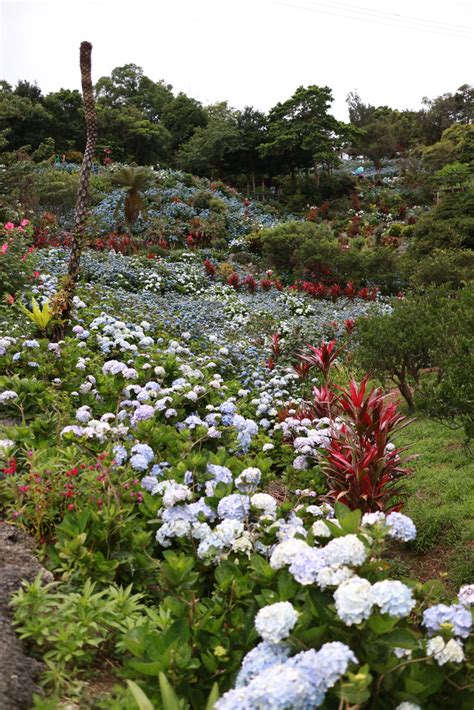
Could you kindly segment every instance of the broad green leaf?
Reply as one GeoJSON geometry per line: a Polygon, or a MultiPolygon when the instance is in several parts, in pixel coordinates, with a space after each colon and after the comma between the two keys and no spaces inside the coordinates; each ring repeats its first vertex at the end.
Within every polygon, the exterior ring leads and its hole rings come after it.
{"type": "Polygon", "coordinates": [[[407,629],[397,629],[384,635],[384,641],[394,647],[398,647],[413,650],[418,648],[419,641],[416,635],[411,631],[407,629]]]}
{"type": "Polygon", "coordinates": [[[154,676],[163,671],[163,663],[159,661],[150,662],[130,661],[130,665],[136,670],[145,675],[154,676]]]}
{"type": "Polygon", "coordinates": [[[340,522],[342,523],[342,520],[349,515],[352,511],[347,506],[342,503],[338,501],[336,501],[334,508],[335,509],[336,519],[340,522]]]}
{"type": "Polygon", "coordinates": [[[383,615],[373,615],[368,619],[368,624],[369,628],[377,634],[380,635],[386,634],[391,631],[395,627],[398,622],[398,619],[390,617],[383,615]]]}
{"type": "Polygon", "coordinates": [[[354,510],[349,513],[339,520],[342,528],[346,533],[357,533],[359,528],[362,515],[362,512],[359,510],[354,510]]]}
{"type": "Polygon", "coordinates": [[[214,706],[219,697],[219,688],[217,683],[214,683],[214,684],[209,695],[205,710],[214,710],[214,706]]]}
{"type": "Polygon", "coordinates": [[[159,681],[163,704],[164,710],[181,710],[185,707],[182,701],[178,697],[173,689],[164,673],[160,672],[159,675],[159,681]]]}
{"type": "Polygon", "coordinates": [[[137,684],[130,680],[127,680],[127,684],[130,690],[133,695],[139,709],[140,710],[155,710],[152,704],[143,691],[137,684]]]}

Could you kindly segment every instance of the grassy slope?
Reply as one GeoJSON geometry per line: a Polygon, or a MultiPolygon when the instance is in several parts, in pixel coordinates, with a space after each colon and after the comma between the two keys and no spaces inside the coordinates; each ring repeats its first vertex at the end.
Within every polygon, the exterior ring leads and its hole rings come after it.
{"type": "Polygon", "coordinates": [[[405,441],[411,443],[410,452],[419,456],[413,463],[414,475],[408,480],[409,498],[403,512],[413,518],[418,530],[417,539],[412,553],[403,560],[412,572],[427,578],[442,577],[449,587],[457,588],[460,584],[474,581],[474,463],[472,457],[462,444],[463,436],[462,431],[454,431],[432,420],[420,418],[407,428],[405,441]]]}

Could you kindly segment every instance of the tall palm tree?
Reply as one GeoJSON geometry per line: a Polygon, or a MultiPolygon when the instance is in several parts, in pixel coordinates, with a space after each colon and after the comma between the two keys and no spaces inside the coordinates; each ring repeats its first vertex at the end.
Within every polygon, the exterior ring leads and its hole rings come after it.
{"type": "Polygon", "coordinates": [[[126,190],[126,194],[123,201],[124,209],[125,223],[130,228],[137,220],[140,213],[145,211],[145,205],[141,193],[151,181],[152,176],[148,170],[136,167],[122,167],[112,175],[111,182],[114,186],[122,188],[126,190]]]}
{"type": "Polygon", "coordinates": [[[91,57],[92,45],[85,41],[80,44],[80,64],[81,78],[86,127],[86,145],[80,172],[78,192],[76,200],[74,232],[67,275],[64,280],[62,286],[53,299],[52,304],[55,315],[63,321],[61,330],[63,331],[68,322],[79,272],[80,259],[84,243],[84,233],[89,201],[89,181],[97,139],[97,124],[93,88],[91,74],[91,57]]]}

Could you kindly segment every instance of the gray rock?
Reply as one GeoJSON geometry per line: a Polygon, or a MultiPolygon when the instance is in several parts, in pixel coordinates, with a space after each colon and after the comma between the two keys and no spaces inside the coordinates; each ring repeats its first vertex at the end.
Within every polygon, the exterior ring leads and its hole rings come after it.
{"type": "Polygon", "coordinates": [[[11,525],[0,523],[0,682],[0,710],[28,710],[32,705],[32,695],[40,691],[35,681],[42,667],[41,663],[25,654],[22,644],[17,637],[11,623],[12,616],[9,601],[12,594],[20,587],[23,580],[33,581],[38,573],[42,573],[46,582],[52,580],[52,575],[43,568],[34,555],[34,543],[26,534],[11,525]]]}

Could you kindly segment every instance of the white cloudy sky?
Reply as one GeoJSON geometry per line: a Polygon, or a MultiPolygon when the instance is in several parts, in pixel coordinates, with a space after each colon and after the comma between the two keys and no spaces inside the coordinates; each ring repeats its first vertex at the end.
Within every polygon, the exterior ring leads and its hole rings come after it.
{"type": "Polygon", "coordinates": [[[82,39],[93,43],[93,80],[126,63],[137,63],[153,80],[164,79],[175,87],[206,103],[227,99],[236,109],[249,105],[264,110],[289,97],[298,86],[313,84],[331,86],[334,97],[333,112],[340,120],[347,117],[345,99],[348,92],[357,89],[363,100],[376,105],[385,104],[400,108],[419,108],[423,95],[434,97],[457,88],[464,83],[471,83],[473,4],[466,0],[278,0],[0,0],[0,77],[14,84],[19,79],[36,80],[45,92],[63,87],[79,89],[78,48],[82,39]]]}

